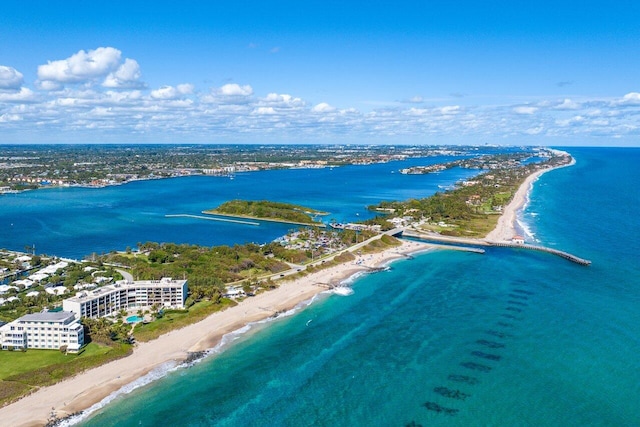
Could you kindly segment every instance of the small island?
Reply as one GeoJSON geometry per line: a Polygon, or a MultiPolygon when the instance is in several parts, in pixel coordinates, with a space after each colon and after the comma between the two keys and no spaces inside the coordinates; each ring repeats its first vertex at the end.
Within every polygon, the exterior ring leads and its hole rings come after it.
{"type": "Polygon", "coordinates": [[[262,200],[264,201],[232,200],[222,204],[216,208],[201,212],[204,214],[242,218],[247,218],[301,225],[308,225],[320,227],[325,227],[325,224],[314,219],[317,216],[325,216],[329,213],[298,205],[286,203],[262,200]]]}

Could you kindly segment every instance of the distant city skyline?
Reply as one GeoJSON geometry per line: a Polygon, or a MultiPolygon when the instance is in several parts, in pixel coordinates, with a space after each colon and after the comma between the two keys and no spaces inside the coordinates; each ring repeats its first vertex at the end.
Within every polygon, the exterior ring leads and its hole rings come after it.
{"type": "Polygon", "coordinates": [[[487,144],[577,146],[640,146],[640,56],[638,52],[640,4],[632,1],[601,2],[545,1],[522,4],[515,2],[432,1],[366,2],[309,1],[173,2],[48,2],[7,0],[0,7],[0,143],[260,143],[487,144]]]}

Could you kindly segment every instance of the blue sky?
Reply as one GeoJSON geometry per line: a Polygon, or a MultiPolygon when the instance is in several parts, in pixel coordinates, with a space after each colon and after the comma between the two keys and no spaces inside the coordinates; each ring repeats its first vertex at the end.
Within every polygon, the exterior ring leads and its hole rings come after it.
{"type": "Polygon", "coordinates": [[[585,145],[640,145],[640,1],[595,2],[431,1],[299,1],[173,2],[3,1],[0,5],[0,142],[58,142],[373,143],[585,145]]]}

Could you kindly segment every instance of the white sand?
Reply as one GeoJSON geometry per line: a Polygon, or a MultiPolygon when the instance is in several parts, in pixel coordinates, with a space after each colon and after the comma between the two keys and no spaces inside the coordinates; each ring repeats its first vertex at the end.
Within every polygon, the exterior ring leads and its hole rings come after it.
{"type": "MultiPolygon", "coordinates": [[[[528,176],[518,189],[512,200],[504,209],[502,214],[498,220],[496,227],[483,239],[490,242],[499,242],[510,241],[517,233],[515,226],[517,212],[522,209],[528,198],[528,195],[532,188],[533,184],[542,174],[558,168],[574,165],[576,159],[572,159],[570,163],[566,165],[548,168],[539,170],[528,176]]],[[[570,154],[564,153],[568,156],[570,154]]]]}
{"type": "Polygon", "coordinates": [[[238,305],[214,314],[199,322],[168,333],[150,342],[138,344],[130,356],[92,369],[55,385],[43,388],[10,405],[0,408],[0,424],[10,426],[40,426],[45,424],[53,411],[59,418],[86,409],[123,387],[168,362],[185,360],[188,352],[204,350],[214,347],[221,339],[224,334],[234,331],[251,322],[267,318],[277,311],[287,310],[325,290],[327,284],[336,284],[358,272],[387,263],[406,254],[430,249],[428,244],[404,241],[402,246],[379,253],[358,257],[361,263],[349,262],[320,271],[292,281],[283,282],[277,289],[246,299],[238,305]]]}

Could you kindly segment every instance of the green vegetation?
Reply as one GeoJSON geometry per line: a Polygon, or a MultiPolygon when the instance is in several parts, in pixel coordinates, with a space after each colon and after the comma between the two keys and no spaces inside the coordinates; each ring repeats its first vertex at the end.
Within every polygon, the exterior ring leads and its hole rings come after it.
{"type": "Polygon", "coordinates": [[[299,224],[319,225],[320,223],[314,220],[310,215],[327,215],[328,213],[319,211],[302,206],[286,203],[267,201],[257,201],[233,200],[224,203],[213,210],[204,211],[204,213],[209,214],[229,215],[250,218],[266,220],[287,222],[299,224]]]}
{"type": "Polygon", "coordinates": [[[134,335],[138,341],[150,341],[169,331],[183,327],[201,320],[216,312],[221,311],[229,307],[236,305],[237,303],[231,300],[224,298],[220,302],[208,301],[201,301],[193,305],[186,310],[165,310],[162,315],[152,322],[145,324],[140,323],[135,326],[134,331],[134,335]]]}
{"type": "Polygon", "coordinates": [[[361,250],[364,253],[373,253],[380,252],[387,249],[401,245],[401,241],[392,236],[384,235],[380,239],[376,239],[364,246],[361,250]]]}
{"type": "MultiPolygon", "coordinates": [[[[503,208],[513,197],[518,188],[527,176],[539,169],[568,163],[571,159],[564,156],[556,156],[543,163],[514,166],[512,157],[503,166],[484,173],[456,188],[445,192],[437,192],[431,197],[420,199],[415,199],[399,202],[384,202],[369,208],[377,211],[392,212],[395,217],[409,217],[414,221],[427,220],[421,227],[426,230],[439,233],[445,235],[467,237],[483,237],[494,228],[503,208]]],[[[371,223],[384,223],[384,217],[379,217],[371,223]]]]}
{"type": "MultiPolygon", "coordinates": [[[[0,305],[0,321],[10,322],[26,314],[37,313],[45,309],[60,307],[63,299],[75,294],[75,284],[92,283],[97,276],[111,277],[114,281],[121,279],[121,275],[111,267],[104,266],[99,263],[87,263],[78,264],[71,263],[63,269],[58,270],[55,274],[43,279],[27,289],[22,285],[17,285],[18,290],[11,290],[5,294],[4,298],[15,296],[20,299],[0,305]],[[59,295],[55,295],[45,292],[45,288],[49,286],[63,286],[67,292],[59,295]],[[37,296],[24,296],[29,292],[37,291],[37,296]]],[[[57,263],[59,259],[37,255],[32,257],[43,267],[57,263]]]]}
{"type": "Polygon", "coordinates": [[[111,346],[106,346],[95,343],[90,343],[84,347],[83,352],[77,355],[63,353],[56,350],[30,350],[17,352],[7,351],[0,352],[0,407],[21,397],[40,387],[53,384],[91,368],[128,355],[131,351],[131,345],[119,344],[111,346]]]}
{"type": "MultiPolygon", "coordinates": [[[[130,267],[132,275],[139,280],[157,280],[163,277],[184,278],[188,279],[190,291],[196,302],[202,298],[215,299],[224,289],[224,285],[248,278],[257,277],[267,274],[275,274],[290,268],[286,262],[272,251],[278,249],[279,244],[271,244],[263,246],[251,243],[231,246],[223,245],[210,247],[182,244],[148,242],[139,244],[139,253],[133,257],[126,254],[110,253],[101,258],[106,262],[111,262],[130,267]]],[[[295,254],[304,258],[304,253],[293,251],[287,255],[295,254]]]]}

